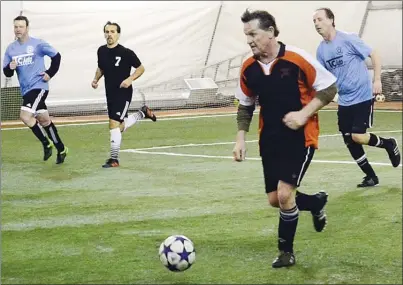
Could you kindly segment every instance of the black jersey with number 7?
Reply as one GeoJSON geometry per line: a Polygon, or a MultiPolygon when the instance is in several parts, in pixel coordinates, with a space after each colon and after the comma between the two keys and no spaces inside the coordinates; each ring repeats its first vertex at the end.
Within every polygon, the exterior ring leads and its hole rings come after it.
{"type": "MultiPolygon", "coordinates": [[[[98,67],[103,71],[105,83],[106,92],[111,91],[118,89],[123,81],[130,76],[132,67],[137,68],[142,64],[136,54],[130,49],[119,44],[113,48],[108,48],[106,45],[100,46],[97,53],[98,57],[98,67]]],[[[128,89],[132,90],[131,85],[128,89]]]]}

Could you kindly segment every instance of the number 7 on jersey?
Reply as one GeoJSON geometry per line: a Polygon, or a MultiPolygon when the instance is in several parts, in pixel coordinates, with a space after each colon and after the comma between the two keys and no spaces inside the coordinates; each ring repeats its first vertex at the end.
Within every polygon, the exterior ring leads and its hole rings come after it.
{"type": "Polygon", "coordinates": [[[120,56],[116,56],[115,60],[116,58],[116,61],[115,66],[119,66],[119,65],[121,58],[120,56]]]}

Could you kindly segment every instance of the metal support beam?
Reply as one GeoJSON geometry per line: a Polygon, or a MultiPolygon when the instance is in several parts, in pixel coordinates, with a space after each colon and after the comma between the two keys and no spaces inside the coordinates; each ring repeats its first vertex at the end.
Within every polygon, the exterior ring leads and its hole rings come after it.
{"type": "Polygon", "coordinates": [[[209,46],[207,54],[205,61],[204,66],[207,66],[208,62],[212,47],[216,31],[220,17],[223,5],[223,1],[221,1],[217,16],[214,27],[212,35],[209,46]]]}
{"type": "Polygon", "coordinates": [[[367,20],[368,16],[368,14],[372,6],[372,1],[368,1],[366,7],[365,14],[364,12],[363,20],[362,20],[359,32],[359,34],[358,34],[361,39],[363,32],[366,25],[367,20]]]}
{"type": "Polygon", "coordinates": [[[377,6],[371,5],[370,9],[371,11],[376,10],[395,10],[402,9],[402,3],[398,3],[396,4],[390,4],[379,6],[377,6]]]}

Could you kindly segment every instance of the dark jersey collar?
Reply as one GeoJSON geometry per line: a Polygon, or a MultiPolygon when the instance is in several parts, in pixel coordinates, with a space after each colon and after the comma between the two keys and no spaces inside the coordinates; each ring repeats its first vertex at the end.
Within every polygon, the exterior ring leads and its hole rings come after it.
{"type": "MultiPolygon", "coordinates": [[[[286,48],[285,44],[280,41],[278,41],[278,42],[280,46],[279,52],[276,58],[283,57],[285,54],[285,48],[286,48]]],[[[255,60],[259,60],[259,57],[257,57],[253,55],[253,57],[255,60]]]]}
{"type": "Polygon", "coordinates": [[[277,57],[283,57],[285,54],[285,44],[281,43],[283,42],[278,41],[278,42],[280,45],[280,49],[277,57]]]}

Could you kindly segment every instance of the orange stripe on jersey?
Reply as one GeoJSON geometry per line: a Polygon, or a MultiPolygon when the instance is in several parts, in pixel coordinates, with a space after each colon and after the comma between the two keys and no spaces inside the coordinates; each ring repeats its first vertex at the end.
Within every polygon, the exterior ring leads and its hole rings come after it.
{"type": "MultiPolygon", "coordinates": [[[[305,106],[314,98],[316,91],[312,88],[316,78],[316,70],[314,66],[310,64],[307,60],[297,53],[292,51],[286,51],[283,59],[293,63],[300,67],[301,71],[299,75],[298,84],[301,97],[300,98],[303,107],[305,106]]],[[[311,145],[318,149],[319,126],[318,113],[309,118],[304,128],[305,140],[305,144],[307,147],[311,145]]]]}
{"type": "Polygon", "coordinates": [[[242,66],[240,80],[240,86],[245,95],[246,95],[249,97],[250,97],[254,96],[251,90],[247,87],[246,82],[246,78],[244,74],[245,70],[256,61],[253,57],[249,57],[243,64],[242,66]]]}

